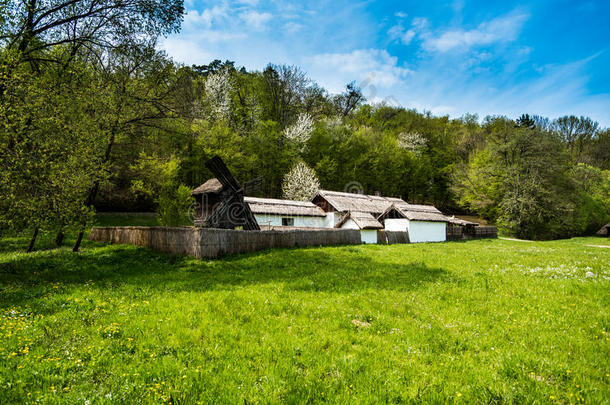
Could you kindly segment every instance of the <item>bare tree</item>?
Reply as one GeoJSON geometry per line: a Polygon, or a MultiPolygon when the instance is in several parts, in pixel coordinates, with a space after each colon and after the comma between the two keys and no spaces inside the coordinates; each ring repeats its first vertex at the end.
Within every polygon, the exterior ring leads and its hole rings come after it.
{"type": "Polygon", "coordinates": [[[581,156],[586,145],[596,136],[599,131],[599,124],[587,117],[566,116],[559,118],[553,122],[553,127],[558,134],[567,145],[577,161],[580,161],[581,156]]]}
{"type": "Polygon", "coordinates": [[[300,105],[303,101],[305,91],[310,83],[304,72],[295,66],[279,65],[275,65],[269,64],[263,73],[265,88],[265,97],[267,100],[270,118],[278,122],[284,127],[293,119],[300,105]]]}
{"type": "Polygon", "coordinates": [[[366,100],[362,93],[361,89],[354,82],[350,82],[346,87],[346,91],[339,95],[335,96],[333,101],[337,110],[341,116],[345,117],[357,107],[366,100]]]}

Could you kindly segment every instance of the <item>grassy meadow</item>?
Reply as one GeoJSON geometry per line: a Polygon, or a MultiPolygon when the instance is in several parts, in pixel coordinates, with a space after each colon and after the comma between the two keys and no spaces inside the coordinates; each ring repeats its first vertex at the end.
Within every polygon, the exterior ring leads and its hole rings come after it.
{"type": "Polygon", "coordinates": [[[269,403],[337,402],[341,403],[404,402],[497,403],[610,403],[610,249],[597,246],[610,244],[606,238],[585,238],[548,242],[493,240],[412,245],[331,247],[266,251],[208,261],[164,254],[137,247],[86,242],[78,255],[66,248],[50,250],[50,235],[39,243],[43,250],[30,254],[21,252],[28,238],[0,239],[0,404],[21,403],[269,403]]]}

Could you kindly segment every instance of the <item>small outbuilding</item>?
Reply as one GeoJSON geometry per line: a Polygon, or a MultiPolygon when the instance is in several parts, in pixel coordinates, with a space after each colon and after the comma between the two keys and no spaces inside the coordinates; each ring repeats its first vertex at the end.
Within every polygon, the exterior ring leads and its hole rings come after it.
{"type": "Polygon", "coordinates": [[[374,244],[378,242],[377,233],[378,229],[383,229],[383,225],[369,213],[356,211],[352,211],[345,214],[341,220],[336,224],[335,228],[352,229],[356,229],[360,230],[362,243],[369,244],[374,244]]]}
{"type": "Polygon", "coordinates": [[[448,218],[433,206],[408,204],[404,203],[393,204],[377,218],[384,223],[385,230],[391,231],[408,232],[410,243],[427,242],[441,242],[446,240],[448,218]]]}
{"type": "Polygon", "coordinates": [[[212,178],[193,190],[190,195],[195,199],[195,224],[201,222],[205,222],[212,213],[215,206],[221,202],[222,198],[221,194],[223,189],[222,185],[218,179],[212,178]]]}

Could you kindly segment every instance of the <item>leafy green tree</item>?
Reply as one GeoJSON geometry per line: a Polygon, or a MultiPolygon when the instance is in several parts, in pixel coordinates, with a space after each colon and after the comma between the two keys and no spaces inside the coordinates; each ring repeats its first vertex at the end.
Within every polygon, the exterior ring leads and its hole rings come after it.
{"type": "Polygon", "coordinates": [[[553,125],[555,130],[566,144],[572,155],[573,159],[577,162],[581,162],[582,160],[584,150],[597,134],[599,130],[599,124],[587,117],[563,116],[554,121],[553,125]]]}
{"type": "Polygon", "coordinates": [[[160,224],[166,226],[171,226],[184,225],[189,223],[191,218],[191,211],[194,200],[190,195],[191,188],[180,183],[179,176],[180,164],[180,160],[174,157],[167,159],[156,156],[149,156],[145,154],[141,154],[137,164],[131,168],[138,173],[138,180],[132,181],[132,188],[136,194],[140,194],[152,199],[155,203],[157,207],[157,216],[160,224]]]}
{"type": "Polygon", "coordinates": [[[543,239],[568,235],[574,231],[573,214],[575,205],[574,194],[574,185],[569,174],[569,160],[559,140],[551,133],[539,130],[535,127],[512,125],[511,121],[502,118],[493,120],[487,124],[490,131],[488,146],[471,160],[469,166],[458,175],[457,188],[462,203],[497,222],[505,231],[518,237],[532,239],[543,239]]]}
{"type": "Polygon", "coordinates": [[[93,117],[99,110],[99,99],[94,96],[96,90],[94,72],[85,65],[81,64],[72,67],[68,73],[62,69],[35,73],[26,68],[18,69],[6,83],[3,108],[0,112],[0,119],[4,125],[0,129],[0,142],[2,146],[0,171],[4,174],[1,178],[0,193],[10,203],[2,206],[1,216],[6,226],[18,231],[33,229],[33,237],[28,250],[32,250],[39,229],[64,228],[89,217],[91,211],[83,205],[87,190],[96,179],[103,177],[103,167],[96,156],[102,149],[93,117]]]}

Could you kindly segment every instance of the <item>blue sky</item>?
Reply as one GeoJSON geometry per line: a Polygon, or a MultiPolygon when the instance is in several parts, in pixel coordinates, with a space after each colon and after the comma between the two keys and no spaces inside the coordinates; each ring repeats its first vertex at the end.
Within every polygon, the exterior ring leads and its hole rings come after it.
{"type": "Polygon", "coordinates": [[[383,101],[440,115],[461,116],[466,113],[515,117],[523,113],[536,114],[553,118],[568,114],[589,116],[610,128],[610,1],[532,1],[520,3],[505,1],[324,1],[210,1],[186,0],[187,13],[181,32],[162,40],[161,47],[178,62],[189,64],[208,64],[212,59],[232,60],[250,70],[261,70],[269,63],[298,65],[314,80],[332,92],[338,92],[354,79],[362,88],[369,101],[383,101]]]}

